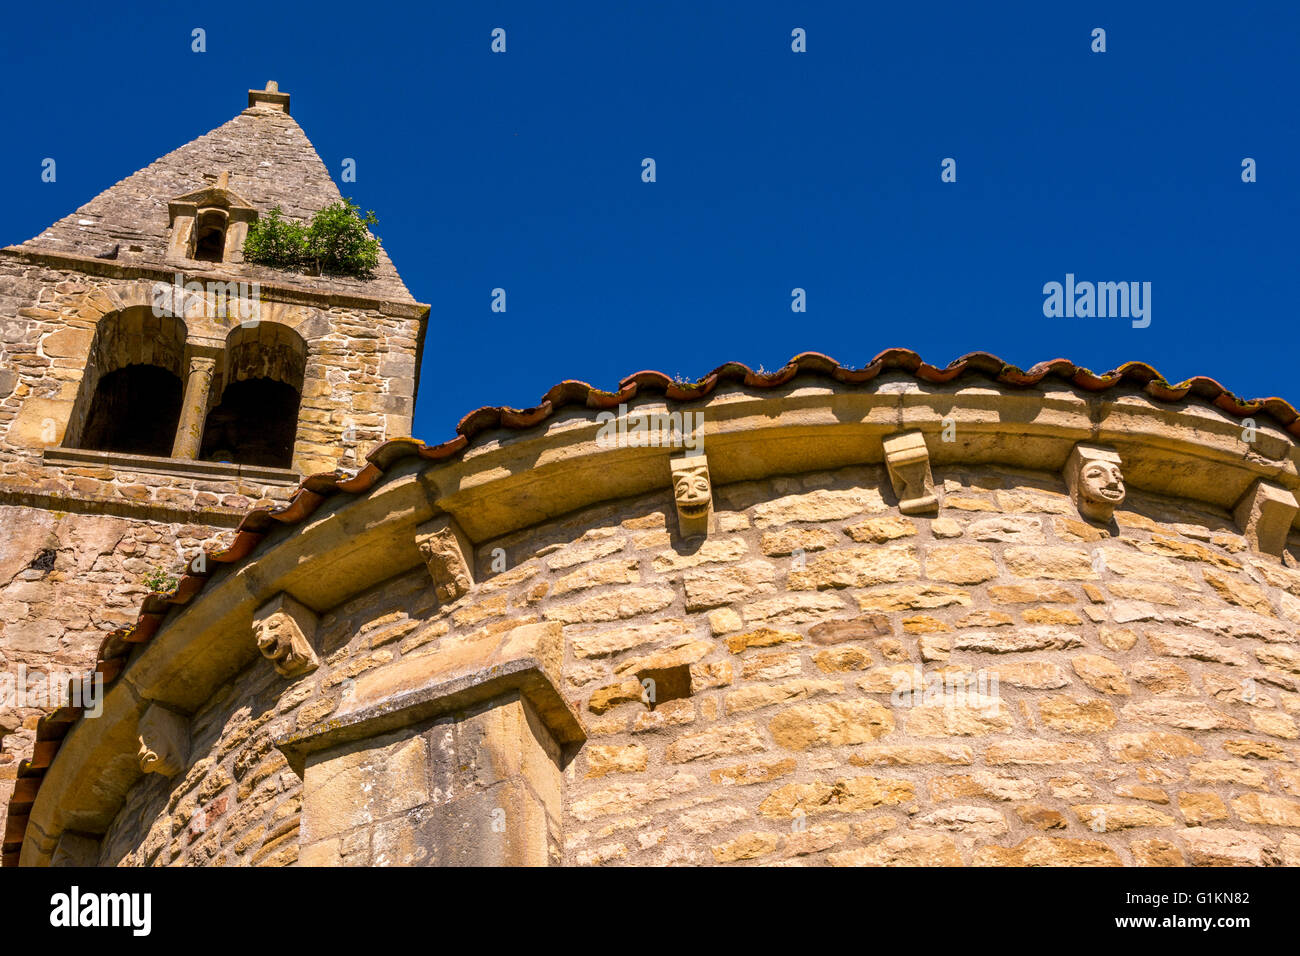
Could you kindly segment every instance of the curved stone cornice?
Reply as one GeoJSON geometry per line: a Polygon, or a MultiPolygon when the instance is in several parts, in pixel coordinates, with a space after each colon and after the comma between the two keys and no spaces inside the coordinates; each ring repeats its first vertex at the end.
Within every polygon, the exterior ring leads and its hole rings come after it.
{"type": "MultiPolygon", "coordinates": [[[[289,507],[249,514],[229,550],[207,556],[207,573],[190,572],[171,595],[150,595],[136,628],[111,635],[102,648],[100,668],[110,685],[99,720],[66,722],[71,727],[49,763],[33,801],[20,863],[47,864],[62,831],[104,832],[138,774],[138,721],[151,702],[191,714],[259,653],[249,635],[255,610],[281,592],[320,614],[382,581],[423,564],[415,529],[440,514],[450,515],[471,543],[479,543],[600,503],[661,491],[671,503],[670,458],[681,449],[602,445],[596,408],[616,406],[623,393],[602,393],[601,401],[522,412],[499,409],[493,424],[462,422],[458,439],[437,447],[405,439],[381,445],[358,476],[320,475],[307,479],[289,507]]],[[[704,417],[704,449],[714,487],[776,475],[884,462],[883,438],[908,429],[922,432],[933,467],[991,466],[1059,473],[1079,441],[1117,449],[1129,489],[1187,500],[1226,514],[1260,478],[1295,493],[1300,487],[1300,450],[1279,418],[1259,419],[1254,443],[1244,443],[1242,417],[1199,402],[1164,404],[1119,379],[1098,393],[1044,375],[1030,388],[960,376],[946,383],[924,382],[905,371],[884,371],[865,384],[793,375],[758,388],[738,383],[715,384],[688,405],[704,417]],[[947,425],[954,441],[942,440],[947,425]]],[[[637,412],[682,410],[683,404],[651,393],[623,399],[637,412]]],[[[39,768],[25,765],[19,777],[39,775],[39,768]]]]}

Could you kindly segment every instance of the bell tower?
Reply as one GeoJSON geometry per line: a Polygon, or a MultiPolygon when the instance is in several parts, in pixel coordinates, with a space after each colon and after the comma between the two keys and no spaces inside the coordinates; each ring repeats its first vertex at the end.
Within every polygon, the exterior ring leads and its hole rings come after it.
{"type": "Polygon", "coordinates": [[[421,349],[429,307],[414,300],[384,251],[370,279],[304,274],[245,263],[242,251],[249,227],[276,205],[287,219],[303,221],[341,197],[325,166],[290,113],[290,97],[273,83],[248,93],[247,108],[226,123],[129,176],[26,242],[0,249],[0,528],[0,674],[24,672],[27,686],[0,695],[0,807],[7,803],[23,762],[43,759],[34,732],[37,718],[54,706],[32,688],[85,670],[108,631],[133,623],[145,592],[163,588],[202,547],[236,526],[250,508],[283,505],[307,475],[361,467],[367,450],[386,439],[410,435],[421,349]]]}

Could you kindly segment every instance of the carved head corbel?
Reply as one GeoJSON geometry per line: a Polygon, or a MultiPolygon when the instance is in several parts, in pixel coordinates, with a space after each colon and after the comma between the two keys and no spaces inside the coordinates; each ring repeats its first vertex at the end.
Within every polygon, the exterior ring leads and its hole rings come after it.
{"type": "Polygon", "coordinates": [[[1114,448],[1079,442],[1072,451],[1065,468],[1065,480],[1071,496],[1081,515],[1096,522],[1110,523],[1115,509],[1125,500],[1126,492],[1120,457],[1114,448]]]}
{"type": "Polygon", "coordinates": [[[899,501],[899,511],[904,514],[917,514],[937,510],[939,506],[939,497],[935,489],[930,465],[928,448],[923,435],[918,429],[888,436],[883,441],[884,455],[891,483],[899,501]]]}
{"type": "Polygon", "coordinates": [[[315,632],[317,620],[313,612],[286,594],[282,593],[260,608],[254,615],[253,630],[258,649],[273,665],[281,677],[296,678],[315,670],[319,665],[319,660],[311,644],[315,632]]]}
{"type": "Polygon", "coordinates": [[[186,767],[189,751],[189,722],[187,718],[156,703],[151,703],[140,719],[137,726],[139,747],[138,754],[139,765],[142,773],[158,773],[168,777],[174,776],[186,767]]]}
{"type": "Polygon", "coordinates": [[[675,501],[677,508],[681,538],[707,536],[712,512],[712,489],[707,460],[703,454],[674,459],[670,461],[675,501]]]}

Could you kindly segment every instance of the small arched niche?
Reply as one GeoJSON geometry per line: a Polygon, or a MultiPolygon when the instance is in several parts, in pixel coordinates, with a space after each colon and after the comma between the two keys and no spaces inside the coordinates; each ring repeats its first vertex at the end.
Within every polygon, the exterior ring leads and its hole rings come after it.
{"type": "Polygon", "coordinates": [[[64,442],[64,447],[160,457],[170,456],[180,414],[183,394],[182,376],[186,335],[185,323],[171,315],[155,315],[149,307],[139,306],[106,316],[98,322],[87,363],[64,442]]]}
{"type": "Polygon", "coordinates": [[[210,208],[199,211],[194,233],[194,248],[192,258],[199,261],[222,262],[225,254],[228,215],[223,209],[210,208]]]}
{"type": "Polygon", "coordinates": [[[306,344],[296,331],[278,323],[260,322],[236,327],[227,338],[224,383],[221,400],[207,415],[199,458],[204,460],[280,468],[291,468],[306,364],[306,344]]]}

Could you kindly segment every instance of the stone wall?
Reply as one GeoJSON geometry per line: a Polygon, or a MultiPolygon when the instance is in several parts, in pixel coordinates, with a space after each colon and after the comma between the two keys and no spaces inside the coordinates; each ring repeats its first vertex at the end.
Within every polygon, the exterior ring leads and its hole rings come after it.
{"type": "MultiPolygon", "coordinates": [[[[210,542],[216,529],[201,523],[173,523],[64,512],[0,504],[0,643],[0,674],[17,675],[19,665],[24,665],[29,684],[45,685],[44,676],[57,671],[79,676],[92,668],[98,647],[111,630],[133,624],[147,589],[144,576],[158,566],[174,573],[182,566],[178,547],[191,559],[200,547],[210,542]]],[[[49,706],[14,706],[0,700],[0,801],[7,805],[19,761],[31,755],[37,720],[49,706]]]]}
{"type": "MultiPolygon", "coordinates": [[[[670,491],[595,507],[476,545],[473,589],[441,605],[424,568],[403,573],[322,614],[313,639],[321,667],[289,681],[259,657],[193,715],[189,759],[173,780],[149,773],[135,783],[99,851],[106,864],[291,864],[298,860],[304,785],[273,742],[339,715],[359,678],[418,663],[424,655],[466,653],[534,621],[563,628],[562,692],[583,715],[587,740],[553,756],[563,775],[562,862],[570,864],[923,864],[1300,865],[1300,730],[1300,542],[1293,535],[1281,560],[1252,552],[1227,511],[1132,491],[1110,526],[1082,520],[1058,475],[982,467],[934,469],[944,504],[937,517],[902,515],[883,467],[856,467],[714,487],[715,529],[706,540],[681,541],[670,491]]],[[[491,779],[475,778],[420,792],[418,804],[388,807],[394,819],[437,819],[462,792],[491,789],[491,779]]],[[[373,831],[362,828],[313,862],[429,862],[415,848],[379,859],[373,831]]]]}

